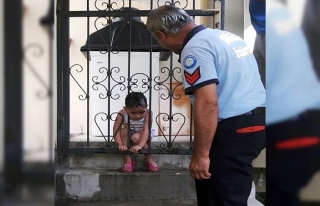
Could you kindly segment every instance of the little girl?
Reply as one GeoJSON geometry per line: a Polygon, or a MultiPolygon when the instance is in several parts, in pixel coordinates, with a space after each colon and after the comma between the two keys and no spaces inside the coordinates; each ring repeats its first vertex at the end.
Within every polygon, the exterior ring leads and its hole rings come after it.
{"type": "MultiPolygon", "coordinates": [[[[149,134],[149,111],[147,108],[147,99],[142,93],[138,92],[132,92],[127,95],[125,99],[125,107],[119,111],[113,127],[113,131],[117,133],[113,135],[116,142],[120,151],[127,151],[128,147],[127,148],[128,126],[130,125],[129,129],[131,146],[130,151],[133,153],[138,153],[139,150],[143,148],[148,148],[147,142],[149,134]],[[128,119],[130,119],[130,124],[128,124],[128,119]],[[120,128],[118,132],[118,128],[120,128]]],[[[129,173],[133,172],[135,164],[134,160],[132,159],[130,155],[126,154],[124,156],[124,164],[120,171],[124,172],[129,173]]],[[[159,171],[159,166],[155,163],[151,154],[145,154],[145,165],[149,172],[155,172],[159,171]]],[[[153,135],[150,131],[150,133],[151,139],[153,135]]],[[[152,120],[152,116],[150,119],[152,120]]]]}

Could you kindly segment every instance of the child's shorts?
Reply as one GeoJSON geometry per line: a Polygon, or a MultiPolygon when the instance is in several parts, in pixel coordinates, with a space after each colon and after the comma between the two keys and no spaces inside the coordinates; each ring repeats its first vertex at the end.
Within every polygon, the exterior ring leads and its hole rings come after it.
{"type": "MultiPolygon", "coordinates": [[[[151,129],[149,139],[151,141],[153,139],[155,130],[153,129],[151,129]]],[[[130,131],[131,135],[135,134],[137,131],[133,129],[130,129],[130,131]]]]}

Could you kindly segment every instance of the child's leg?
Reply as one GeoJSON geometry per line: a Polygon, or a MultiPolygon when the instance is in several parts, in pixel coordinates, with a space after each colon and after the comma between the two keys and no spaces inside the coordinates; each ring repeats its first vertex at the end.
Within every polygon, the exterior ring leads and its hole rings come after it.
{"type": "MultiPolygon", "coordinates": [[[[123,145],[127,146],[127,128],[123,128],[120,130],[120,134],[123,145]]],[[[131,161],[131,156],[129,154],[125,154],[124,156],[125,164],[127,163],[131,163],[132,159],[131,161]]]]}
{"type": "MultiPolygon", "coordinates": [[[[152,154],[145,154],[145,164],[149,172],[156,172],[160,170],[158,166],[155,162],[153,158],[152,154]]],[[[131,137],[131,142],[135,145],[136,143],[137,145],[139,141],[141,136],[141,132],[136,132],[138,133],[134,133],[131,137]]],[[[148,148],[148,144],[145,144],[143,148],[146,149],[148,148]]]]}

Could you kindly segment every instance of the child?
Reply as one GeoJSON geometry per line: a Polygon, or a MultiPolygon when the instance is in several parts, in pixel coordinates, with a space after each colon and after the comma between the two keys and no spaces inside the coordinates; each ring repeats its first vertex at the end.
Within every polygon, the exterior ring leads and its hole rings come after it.
{"type": "MultiPolygon", "coordinates": [[[[115,141],[118,145],[119,151],[125,151],[128,149],[127,144],[127,138],[128,126],[130,125],[130,130],[129,128],[131,146],[130,151],[137,154],[140,149],[148,147],[147,142],[149,134],[149,111],[147,108],[147,99],[142,93],[138,92],[131,92],[125,99],[125,107],[119,111],[113,127],[114,132],[116,132],[114,136],[115,141]],[[130,117],[130,124],[127,123],[130,117]]],[[[159,171],[159,166],[155,163],[151,154],[145,154],[145,165],[149,172],[155,172],[159,171]]],[[[130,155],[126,154],[124,156],[125,162],[121,170],[123,172],[129,173],[133,172],[135,164],[134,160],[132,159],[130,155]]],[[[152,116],[150,119],[152,120],[152,116]]]]}

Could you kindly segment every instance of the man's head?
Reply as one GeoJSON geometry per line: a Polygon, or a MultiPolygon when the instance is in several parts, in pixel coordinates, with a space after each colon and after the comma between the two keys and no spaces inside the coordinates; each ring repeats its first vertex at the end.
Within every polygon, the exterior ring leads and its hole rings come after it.
{"type": "Polygon", "coordinates": [[[147,23],[146,24],[147,28],[156,39],[161,46],[174,52],[179,53],[173,44],[177,41],[173,37],[177,36],[183,27],[189,24],[194,22],[192,18],[183,10],[175,6],[171,5],[165,5],[151,11],[148,15],[147,23]]]}

